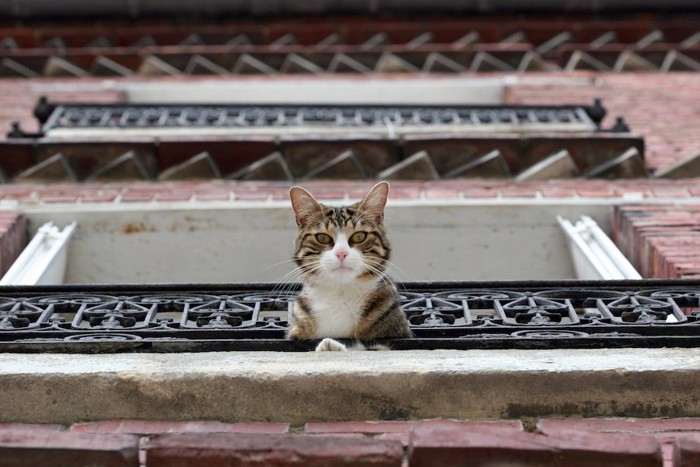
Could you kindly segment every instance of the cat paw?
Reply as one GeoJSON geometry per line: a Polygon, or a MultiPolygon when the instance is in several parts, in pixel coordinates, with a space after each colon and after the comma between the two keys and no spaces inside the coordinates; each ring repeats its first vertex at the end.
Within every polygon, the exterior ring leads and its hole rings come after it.
{"type": "Polygon", "coordinates": [[[333,339],[329,338],[325,338],[318,344],[315,350],[318,352],[323,351],[346,351],[349,349],[345,345],[333,339]]]}

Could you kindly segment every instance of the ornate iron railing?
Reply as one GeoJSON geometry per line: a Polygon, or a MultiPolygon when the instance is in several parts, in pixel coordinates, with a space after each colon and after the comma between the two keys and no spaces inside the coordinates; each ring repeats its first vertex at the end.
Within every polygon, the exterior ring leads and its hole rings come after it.
{"type": "Polygon", "coordinates": [[[217,128],[249,130],[264,128],[277,131],[298,128],[339,131],[348,130],[369,132],[378,129],[398,134],[404,133],[480,129],[497,132],[499,127],[513,131],[530,127],[545,131],[596,131],[606,111],[597,99],[593,105],[531,106],[519,105],[473,106],[465,105],[361,105],[259,105],[109,104],[50,104],[45,101],[39,103],[35,113],[43,124],[42,131],[48,133],[58,130],[170,129],[217,128]]]}
{"type": "MultiPolygon", "coordinates": [[[[415,337],[388,341],[394,349],[561,348],[700,346],[700,281],[576,282],[453,283],[409,283],[401,285],[401,300],[415,337]]],[[[0,352],[153,352],[231,350],[262,350],[295,351],[313,349],[314,342],[293,342],[284,338],[291,314],[291,307],[298,289],[284,289],[278,284],[243,284],[239,285],[80,286],[0,288],[0,352]]]]}

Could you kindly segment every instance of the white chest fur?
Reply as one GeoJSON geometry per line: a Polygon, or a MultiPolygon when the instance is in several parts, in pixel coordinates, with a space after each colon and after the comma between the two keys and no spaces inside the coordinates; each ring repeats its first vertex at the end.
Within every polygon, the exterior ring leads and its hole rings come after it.
{"type": "Polygon", "coordinates": [[[315,338],[323,338],[327,337],[344,338],[352,337],[352,332],[361,316],[362,310],[366,295],[377,285],[374,281],[359,283],[342,284],[320,287],[316,286],[307,288],[306,292],[316,320],[317,326],[315,338]]]}

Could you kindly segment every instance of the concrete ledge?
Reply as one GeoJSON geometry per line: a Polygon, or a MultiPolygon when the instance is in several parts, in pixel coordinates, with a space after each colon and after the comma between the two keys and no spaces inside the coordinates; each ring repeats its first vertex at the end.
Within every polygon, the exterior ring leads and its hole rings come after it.
{"type": "Polygon", "coordinates": [[[700,417],[700,349],[603,349],[599,350],[497,351],[412,351],[324,353],[287,353],[251,352],[229,353],[72,355],[0,354],[0,397],[8,402],[0,413],[0,422],[61,423],[129,418],[159,420],[279,421],[300,424],[308,421],[347,420],[420,419],[440,417],[467,419],[503,419],[563,416],[700,417]]]}

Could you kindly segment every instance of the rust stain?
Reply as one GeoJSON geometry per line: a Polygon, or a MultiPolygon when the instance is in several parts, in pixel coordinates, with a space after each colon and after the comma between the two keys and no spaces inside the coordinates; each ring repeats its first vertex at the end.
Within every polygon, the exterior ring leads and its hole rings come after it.
{"type": "Polygon", "coordinates": [[[151,226],[147,226],[144,222],[133,222],[131,223],[124,224],[122,228],[122,232],[126,234],[131,234],[145,232],[154,232],[155,228],[151,226]]]}

